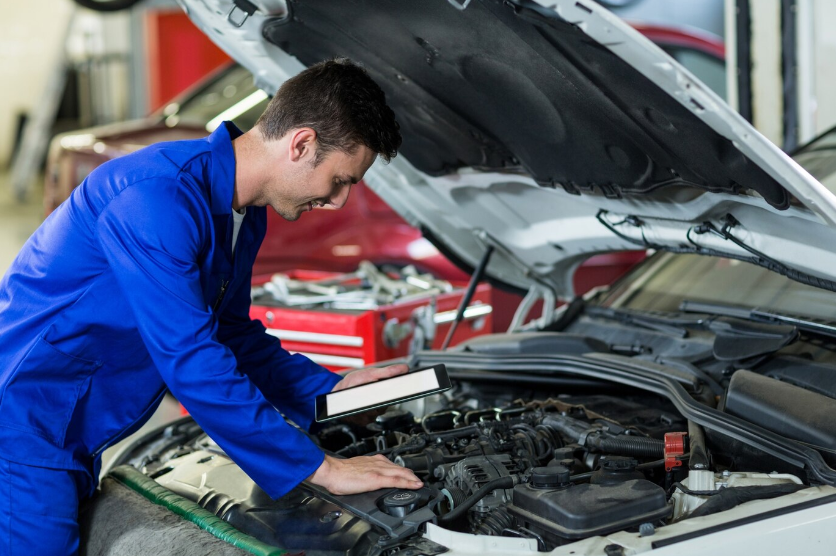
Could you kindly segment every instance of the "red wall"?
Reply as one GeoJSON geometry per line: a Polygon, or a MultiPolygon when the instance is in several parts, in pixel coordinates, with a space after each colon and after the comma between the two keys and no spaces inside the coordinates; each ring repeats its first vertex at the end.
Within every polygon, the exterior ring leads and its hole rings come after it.
{"type": "Polygon", "coordinates": [[[147,72],[149,91],[149,101],[151,112],[163,106],[175,96],[218,67],[228,62],[230,58],[195,27],[186,15],[182,11],[149,10],[146,16],[147,72]]]}

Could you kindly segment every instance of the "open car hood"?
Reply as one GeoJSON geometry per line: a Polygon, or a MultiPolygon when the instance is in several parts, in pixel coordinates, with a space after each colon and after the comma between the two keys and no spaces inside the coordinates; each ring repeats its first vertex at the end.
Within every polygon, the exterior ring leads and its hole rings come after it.
{"type": "Polygon", "coordinates": [[[248,16],[230,0],[179,0],[196,24],[235,59],[254,73],[258,85],[269,92],[308,65],[334,56],[347,56],[363,64],[383,89],[401,125],[404,141],[400,156],[388,165],[378,161],[366,175],[366,182],[411,224],[418,226],[448,254],[475,268],[488,246],[496,248],[486,272],[493,279],[552,298],[573,296],[571,274],[585,258],[598,253],[643,247],[744,258],[815,286],[836,289],[831,272],[836,265],[836,198],[683,67],[623,21],[590,0],[508,1],[492,0],[437,0],[424,2],[317,0],[294,1],[252,0],[257,10],[248,16]]]}

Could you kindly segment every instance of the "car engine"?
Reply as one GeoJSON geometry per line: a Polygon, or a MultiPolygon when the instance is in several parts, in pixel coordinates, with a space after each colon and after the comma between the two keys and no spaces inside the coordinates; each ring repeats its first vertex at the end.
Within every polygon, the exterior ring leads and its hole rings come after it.
{"type": "Polygon", "coordinates": [[[702,430],[682,417],[667,399],[651,393],[616,387],[575,393],[549,392],[540,398],[543,388],[519,383],[514,386],[458,381],[451,391],[391,408],[366,425],[342,420],[310,435],[325,451],[337,457],[381,455],[414,471],[426,485],[417,491],[390,489],[340,497],[305,482],[279,500],[271,500],[189,417],[152,434],[121,455],[116,463],[132,465],[165,487],[203,506],[240,530],[270,544],[315,555],[358,554],[437,554],[446,550],[423,535],[429,523],[454,532],[518,539],[534,550],[548,550],[586,538],[629,530],[646,536],[668,524],[732,507],[746,498],[710,509],[708,502],[730,486],[750,486],[750,500],[789,493],[806,487],[798,476],[753,466],[743,472],[728,454],[710,454],[702,430]]]}

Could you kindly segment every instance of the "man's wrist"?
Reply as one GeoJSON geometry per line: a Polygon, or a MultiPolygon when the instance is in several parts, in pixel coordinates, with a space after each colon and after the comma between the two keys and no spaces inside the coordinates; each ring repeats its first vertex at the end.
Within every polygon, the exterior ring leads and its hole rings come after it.
{"type": "Polygon", "coordinates": [[[331,470],[330,456],[324,455],[323,461],[317,469],[313,474],[309,476],[307,480],[312,483],[322,486],[327,478],[331,470]]]}

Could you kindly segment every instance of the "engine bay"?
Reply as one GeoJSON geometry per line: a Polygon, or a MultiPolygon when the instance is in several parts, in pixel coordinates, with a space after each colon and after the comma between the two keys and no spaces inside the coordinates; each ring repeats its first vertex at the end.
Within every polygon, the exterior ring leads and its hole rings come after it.
{"type": "Polygon", "coordinates": [[[339,497],[305,482],[279,500],[272,500],[188,417],[136,446],[121,458],[171,490],[200,504],[247,534],[285,549],[304,549],[307,554],[398,554],[436,554],[447,549],[421,535],[430,523],[457,533],[518,539],[532,550],[547,551],[580,540],[624,531],[647,537],[670,524],[727,510],[748,501],[774,498],[809,488],[799,471],[779,469],[774,460],[751,451],[725,451],[663,396],[619,385],[565,387],[552,392],[537,384],[458,380],[451,391],[391,408],[366,425],[338,421],[310,435],[326,452],[338,457],[381,455],[414,471],[426,484],[418,491],[392,489],[339,497]]]}
{"type": "Polygon", "coordinates": [[[481,336],[448,351],[421,351],[408,361],[411,368],[446,363],[453,387],[446,392],[393,406],[382,412],[321,423],[305,433],[325,452],[335,457],[377,456],[411,469],[425,484],[420,490],[389,489],[340,497],[306,481],[278,500],[270,499],[190,417],[149,434],[125,450],[112,465],[131,465],[170,490],[202,506],[245,533],[271,545],[312,555],[430,555],[445,552],[455,543],[468,547],[477,539],[489,539],[490,553],[517,550],[548,552],[567,547],[568,553],[621,554],[620,542],[639,552],[693,537],[702,526],[712,530],[754,520],[753,515],[836,501],[836,427],[828,417],[836,410],[836,336],[815,326],[760,323],[725,315],[655,313],[568,305],[565,322],[548,330],[481,336]],[[595,550],[571,552],[582,544],[595,550]]]}

